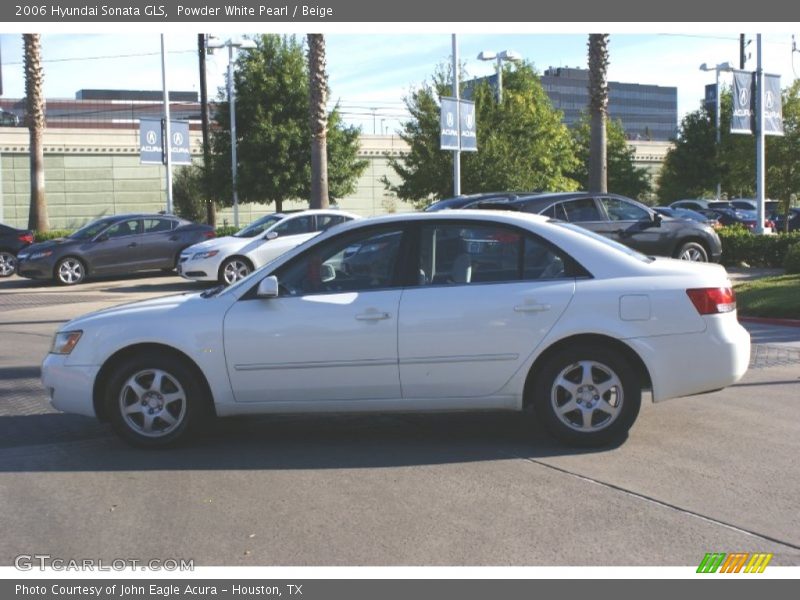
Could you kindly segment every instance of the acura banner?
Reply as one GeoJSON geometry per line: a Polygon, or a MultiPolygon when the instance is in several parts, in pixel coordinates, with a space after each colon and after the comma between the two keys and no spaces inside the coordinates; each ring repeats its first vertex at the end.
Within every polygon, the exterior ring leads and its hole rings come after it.
{"type": "MultiPolygon", "coordinates": [[[[755,73],[744,71],[733,71],[733,109],[731,121],[731,133],[752,134],[756,129],[755,119],[757,90],[755,82],[756,78],[755,73]]],[[[783,135],[782,103],[780,81],[780,76],[776,75],[764,74],[764,92],[763,125],[765,135],[783,135]]]]}

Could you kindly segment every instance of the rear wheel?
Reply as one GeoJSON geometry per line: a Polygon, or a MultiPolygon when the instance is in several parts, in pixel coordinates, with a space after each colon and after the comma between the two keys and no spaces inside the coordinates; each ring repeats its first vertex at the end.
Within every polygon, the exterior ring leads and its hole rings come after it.
{"type": "Polygon", "coordinates": [[[12,252],[4,250],[0,250],[0,277],[8,277],[15,273],[16,266],[16,257],[12,252]]]}
{"type": "Polygon", "coordinates": [[[55,268],[55,278],[56,282],[62,285],[75,285],[80,283],[86,278],[86,269],[84,263],[79,259],[72,257],[67,257],[58,261],[55,268]]]}
{"type": "Polygon", "coordinates": [[[208,405],[207,393],[202,385],[197,382],[197,375],[185,361],[166,353],[157,352],[133,356],[117,367],[105,391],[105,409],[116,432],[125,440],[135,446],[148,448],[165,447],[187,439],[197,428],[202,421],[208,405]]]}
{"type": "Polygon", "coordinates": [[[708,256],[704,247],[699,242],[687,242],[682,245],[678,251],[677,256],[678,259],[698,262],[708,262],[708,256]]]}
{"type": "Polygon", "coordinates": [[[230,285],[249,275],[253,270],[253,265],[247,259],[240,257],[230,257],[223,262],[219,271],[219,280],[221,284],[230,285]]]}
{"type": "Polygon", "coordinates": [[[638,415],[641,401],[641,385],[635,371],[625,357],[617,351],[596,345],[589,345],[563,349],[548,359],[535,376],[532,404],[537,416],[552,435],[565,443],[580,446],[600,446],[623,440],[638,415]]]}

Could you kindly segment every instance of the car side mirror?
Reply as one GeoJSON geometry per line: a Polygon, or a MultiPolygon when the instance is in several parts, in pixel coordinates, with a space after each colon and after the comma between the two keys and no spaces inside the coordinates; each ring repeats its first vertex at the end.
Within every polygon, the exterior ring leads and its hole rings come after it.
{"type": "Polygon", "coordinates": [[[336,276],[335,270],[333,266],[327,263],[322,263],[320,274],[322,283],[326,283],[335,280],[336,276]]]}
{"type": "Polygon", "coordinates": [[[272,240],[277,238],[280,235],[278,233],[274,231],[269,231],[264,237],[264,239],[268,240],[272,240]]]}
{"type": "Polygon", "coordinates": [[[258,298],[268,299],[278,297],[279,293],[279,284],[276,276],[267,276],[259,282],[256,294],[258,298]]]}
{"type": "Polygon", "coordinates": [[[651,219],[653,226],[658,227],[662,226],[661,225],[663,220],[662,215],[656,212],[654,212],[651,219]]]}

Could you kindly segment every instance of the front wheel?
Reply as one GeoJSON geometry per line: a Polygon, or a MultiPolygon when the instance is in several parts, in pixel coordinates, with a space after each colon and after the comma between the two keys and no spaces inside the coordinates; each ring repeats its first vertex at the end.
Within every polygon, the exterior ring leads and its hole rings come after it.
{"type": "Polygon", "coordinates": [[[8,277],[15,273],[16,267],[16,256],[11,252],[3,250],[0,253],[0,277],[8,277]]]}
{"type": "Polygon", "coordinates": [[[687,242],[680,247],[677,254],[677,259],[699,262],[708,262],[708,256],[704,247],[700,244],[696,242],[687,242]]]}
{"type": "Polygon", "coordinates": [[[241,257],[232,257],[225,260],[222,264],[219,271],[219,280],[222,285],[230,285],[242,279],[248,275],[253,271],[253,266],[249,261],[241,257]]]}
{"type": "Polygon", "coordinates": [[[601,446],[620,441],[624,438],[637,417],[641,401],[641,384],[637,375],[627,359],[617,351],[597,345],[587,345],[573,348],[565,348],[549,358],[536,375],[532,403],[537,416],[552,435],[567,444],[579,446],[601,446]]]}
{"type": "Polygon", "coordinates": [[[115,374],[107,385],[105,393],[105,410],[114,429],[125,440],[135,446],[147,448],[165,447],[186,439],[197,427],[202,420],[204,409],[208,404],[205,390],[197,381],[197,376],[185,362],[169,354],[156,352],[134,356],[115,369],[115,374]]]}
{"type": "Polygon", "coordinates": [[[55,276],[56,282],[62,285],[75,285],[80,283],[85,279],[86,273],[86,268],[82,261],[73,257],[66,257],[57,262],[55,269],[55,276]]]}

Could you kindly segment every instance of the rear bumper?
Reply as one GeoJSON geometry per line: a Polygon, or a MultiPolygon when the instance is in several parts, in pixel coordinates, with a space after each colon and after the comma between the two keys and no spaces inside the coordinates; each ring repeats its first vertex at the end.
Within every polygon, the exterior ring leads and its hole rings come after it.
{"type": "Polygon", "coordinates": [[[750,335],[737,321],[735,313],[704,317],[709,326],[704,333],[658,336],[625,340],[645,362],[652,380],[653,402],[716,390],[730,386],[740,380],[747,370],[750,358],[750,335]]]}

